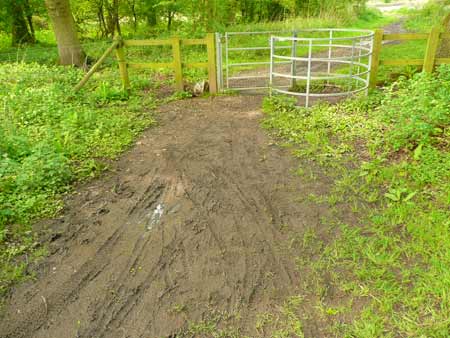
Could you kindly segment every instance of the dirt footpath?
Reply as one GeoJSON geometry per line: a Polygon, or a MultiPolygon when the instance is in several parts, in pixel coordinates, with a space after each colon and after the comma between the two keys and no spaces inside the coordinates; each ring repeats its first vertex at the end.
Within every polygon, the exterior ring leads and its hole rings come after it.
{"type": "MultiPolygon", "coordinates": [[[[51,235],[51,256],[39,267],[37,280],[21,285],[12,294],[0,324],[0,336],[12,338],[63,338],[67,337],[120,338],[183,337],[190,324],[208,319],[214,313],[217,328],[232,325],[241,333],[256,337],[271,335],[254,329],[257,315],[275,309],[302,284],[302,273],[296,269],[289,242],[293,234],[302,235],[307,225],[314,226],[325,211],[295,201],[308,195],[311,188],[301,182],[292,172],[297,165],[289,151],[276,146],[260,126],[261,96],[224,96],[213,98],[184,100],[166,105],[160,115],[161,125],[148,130],[132,149],[113,165],[110,173],[82,187],[67,202],[63,217],[44,223],[51,235]]],[[[307,336],[317,337],[317,329],[312,318],[304,327],[307,336]]]]}

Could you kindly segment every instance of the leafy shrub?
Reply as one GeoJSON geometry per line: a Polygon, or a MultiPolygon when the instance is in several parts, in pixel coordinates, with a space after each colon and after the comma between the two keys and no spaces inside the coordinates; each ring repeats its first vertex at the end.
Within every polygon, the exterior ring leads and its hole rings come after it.
{"type": "MultiPolygon", "coordinates": [[[[273,97],[265,101],[264,108],[267,115],[264,124],[296,147],[295,154],[305,160],[318,162],[334,181],[332,191],[322,198],[333,207],[337,202],[350,206],[360,218],[359,226],[344,224],[338,219],[340,234],[318,253],[320,259],[314,264],[327,268],[322,274],[335,276],[333,284],[351,298],[349,307],[357,297],[367,304],[353,319],[339,318],[347,324],[337,328],[338,332],[329,335],[361,337],[399,336],[447,337],[449,332],[450,256],[450,80],[450,66],[441,66],[434,75],[418,74],[411,79],[402,79],[384,91],[371,93],[370,97],[348,100],[337,105],[320,104],[308,110],[294,106],[292,100],[281,97],[273,97]]],[[[350,312],[355,309],[347,309],[343,312],[350,312]]]]}
{"type": "Polygon", "coordinates": [[[405,147],[411,149],[415,148],[420,144],[432,144],[436,146],[448,146],[448,138],[450,134],[448,128],[450,124],[450,68],[446,67],[441,67],[435,76],[433,76],[423,73],[418,74],[411,80],[402,81],[392,86],[377,111],[383,117],[385,123],[391,125],[389,132],[389,141],[395,150],[405,147]]]}
{"type": "MultiPolygon", "coordinates": [[[[13,268],[14,257],[24,252],[33,242],[33,234],[29,223],[35,218],[54,214],[61,206],[59,195],[68,191],[72,181],[92,176],[103,167],[98,161],[102,158],[114,157],[132,141],[141,130],[153,122],[151,116],[140,108],[142,101],[140,97],[129,97],[116,85],[108,84],[104,81],[99,84],[91,82],[92,87],[76,95],[71,94],[73,86],[82,75],[81,71],[71,68],[45,66],[34,64],[0,64],[0,263],[0,293],[9,282],[21,275],[20,271],[13,268]]],[[[151,95],[147,95],[147,100],[152,100],[151,95]]]]}

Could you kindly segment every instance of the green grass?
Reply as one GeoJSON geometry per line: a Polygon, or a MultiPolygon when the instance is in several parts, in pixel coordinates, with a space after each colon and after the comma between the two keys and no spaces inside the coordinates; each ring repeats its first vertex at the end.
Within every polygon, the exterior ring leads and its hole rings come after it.
{"type": "MultiPolygon", "coordinates": [[[[299,263],[304,267],[304,253],[312,250],[314,259],[306,263],[314,272],[309,279],[315,281],[317,275],[331,275],[331,284],[345,296],[339,299],[341,308],[327,302],[327,297],[319,297],[315,310],[332,306],[335,326],[329,327],[330,334],[348,337],[447,337],[450,330],[450,137],[450,67],[441,66],[434,76],[418,74],[410,80],[402,80],[381,92],[373,92],[369,97],[350,100],[334,106],[323,104],[308,110],[297,108],[287,98],[273,97],[265,102],[266,126],[295,147],[295,154],[304,161],[317,163],[334,181],[329,194],[312,198],[318,203],[327,203],[334,214],[334,218],[326,221],[331,236],[321,247],[317,242],[305,244],[299,250],[299,263]],[[353,213],[358,219],[357,223],[344,222],[347,213],[353,213]],[[363,304],[362,311],[352,304],[363,304]]],[[[319,278],[312,292],[320,295],[323,291],[319,278]]]]}
{"type": "Polygon", "coordinates": [[[405,23],[405,27],[409,30],[419,32],[428,32],[434,25],[442,23],[445,17],[450,11],[450,2],[447,0],[432,0],[421,9],[419,10],[407,10],[402,13],[408,17],[405,23]]]}
{"type": "Polygon", "coordinates": [[[97,175],[105,166],[105,159],[115,158],[132,142],[143,129],[154,123],[151,112],[156,102],[150,92],[143,96],[138,95],[140,86],[148,86],[149,79],[139,79],[136,74],[134,84],[134,94],[129,97],[122,91],[114,71],[96,75],[86,89],[75,95],[72,90],[74,85],[83,75],[81,71],[72,68],[21,63],[0,65],[0,271],[0,294],[5,291],[11,283],[25,277],[26,264],[23,258],[43,254],[31,225],[38,218],[51,216],[58,212],[62,206],[61,197],[70,190],[73,183],[97,175]]]}

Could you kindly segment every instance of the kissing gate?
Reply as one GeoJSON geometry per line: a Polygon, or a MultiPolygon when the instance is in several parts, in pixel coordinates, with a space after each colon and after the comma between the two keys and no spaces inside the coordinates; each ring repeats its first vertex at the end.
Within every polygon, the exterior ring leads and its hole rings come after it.
{"type": "Polygon", "coordinates": [[[314,99],[346,96],[367,90],[369,86],[371,63],[371,57],[373,49],[374,32],[367,30],[329,29],[306,29],[289,32],[228,32],[224,34],[216,34],[216,46],[218,82],[218,86],[222,91],[231,90],[252,92],[269,89],[274,92],[297,96],[307,108],[314,99]]]}

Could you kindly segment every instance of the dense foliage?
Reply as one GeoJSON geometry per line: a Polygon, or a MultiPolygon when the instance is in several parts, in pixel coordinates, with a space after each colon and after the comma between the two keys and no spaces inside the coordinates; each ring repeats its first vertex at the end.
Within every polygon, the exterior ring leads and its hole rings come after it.
{"type": "Polygon", "coordinates": [[[360,337],[403,336],[446,337],[450,329],[450,302],[448,297],[450,289],[450,142],[450,67],[442,66],[436,75],[417,74],[410,80],[402,79],[381,93],[375,92],[367,99],[352,100],[333,106],[323,104],[311,110],[299,109],[283,98],[275,97],[266,101],[264,110],[268,113],[265,125],[276,130],[278,135],[297,147],[295,153],[302,159],[318,163],[335,181],[333,190],[327,195],[311,197],[319,203],[326,203],[336,211],[337,220],[330,220],[331,224],[338,224],[338,238],[327,243],[325,249],[320,249],[319,234],[309,250],[317,250],[317,261],[312,263],[316,272],[333,276],[332,284],[347,295],[350,300],[341,302],[342,307],[332,309],[331,314],[342,320],[346,313],[354,311],[356,319],[334,328],[342,335],[360,337]],[[343,205],[352,206],[351,211],[360,218],[358,225],[346,222],[338,211],[343,205]],[[360,314],[352,307],[357,299],[368,304],[360,314]]]}
{"type": "Polygon", "coordinates": [[[16,278],[24,267],[14,261],[14,257],[23,252],[33,245],[34,239],[29,227],[30,221],[39,216],[50,216],[61,207],[60,195],[69,190],[69,184],[83,177],[95,175],[103,166],[101,159],[114,157],[135,138],[136,134],[153,121],[148,112],[141,110],[142,99],[134,97],[125,102],[124,92],[105,83],[96,84],[93,91],[86,91],[76,96],[67,96],[81,75],[81,70],[42,66],[35,64],[6,64],[0,66],[0,160],[0,293],[10,281],[16,278]]]}
{"type": "MultiPolygon", "coordinates": [[[[122,33],[122,26],[126,26],[127,31],[136,31],[141,26],[147,33],[152,30],[160,33],[165,30],[176,30],[200,31],[217,30],[221,27],[244,23],[282,20],[288,18],[299,16],[323,16],[331,13],[336,16],[351,17],[363,10],[366,0],[328,0],[324,1],[312,0],[204,0],[108,0],[83,0],[81,1],[71,1],[72,11],[76,22],[82,34],[89,36],[112,36],[117,33],[122,33]]],[[[22,31],[17,39],[13,38],[13,44],[27,43],[34,42],[34,31],[49,26],[44,1],[24,0],[0,0],[0,29],[9,34],[14,35],[18,28],[22,31]],[[30,39],[24,36],[29,33],[30,39]]]]}

